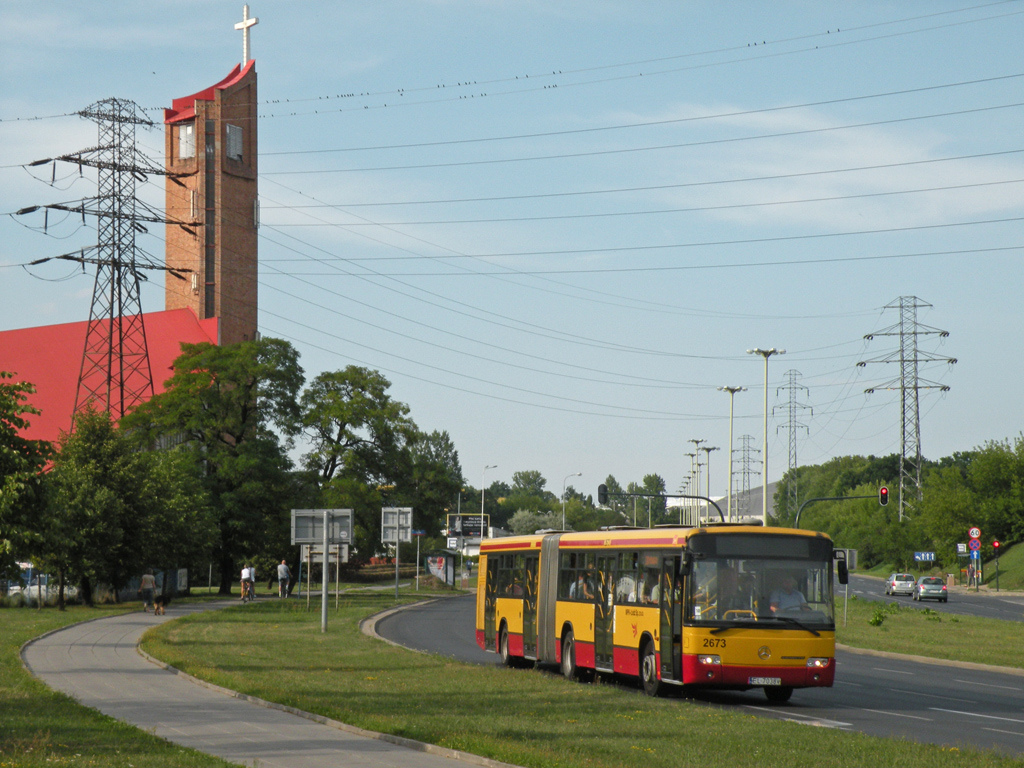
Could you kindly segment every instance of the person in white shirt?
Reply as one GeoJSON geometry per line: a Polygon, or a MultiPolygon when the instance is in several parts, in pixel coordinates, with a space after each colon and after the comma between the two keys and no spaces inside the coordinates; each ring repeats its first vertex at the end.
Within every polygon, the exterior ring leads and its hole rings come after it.
{"type": "Polygon", "coordinates": [[[242,569],[240,577],[241,599],[244,600],[252,586],[252,569],[246,564],[242,569]]]}

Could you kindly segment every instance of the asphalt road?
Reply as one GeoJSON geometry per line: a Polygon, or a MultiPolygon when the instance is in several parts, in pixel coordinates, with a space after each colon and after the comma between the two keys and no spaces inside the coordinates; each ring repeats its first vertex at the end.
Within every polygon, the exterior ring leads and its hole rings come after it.
{"type": "MultiPolygon", "coordinates": [[[[761,691],[699,693],[690,701],[707,706],[720,706],[762,716],[822,727],[856,731],[875,736],[900,738],[950,747],[992,749],[1014,756],[1024,754],[1024,675],[1010,675],[1002,671],[968,669],[956,665],[924,663],[841,650],[837,652],[837,682],[832,689],[802,689],[785,705],[769,705],[761,691]]],[[[437,600],[390,615],[377,624],[378,634],[400,645],[472,663],[499,665],[497,654],[483,652],[475,643],[473,596],[437,600]]],[[[937,610],[992,616],[1003,612],[1019,621],[1024,620],[1024,596],[1006,597],[979,595],[979,603],[974,595],[952,596],[948,604],[938,604],[937,610]]],[[[877,587],[878,599],[884,598],[882,580],[856,578],[851,585],[851,593],[869,599],[877,587]]],[[[643,696],[635,684],[618,684],[643,696]]]]}
{"type": "MultiPolygon", "coordinates": [[[[850,594],[860,598],[889,602],[896,602],[909,606],[928,607],[943,613],[984,617],[1013,621],[1024,622],[1024,593],[987,590],[976,591],[956,586],[950,592],[946,603],[930,600],[915,602],[910,595],[885,595],[885,583],[883,579],[861,576],[850,576],[850,594]]],[[[838,586],[837,597],[843,597],[844,587],[838,586]]]]}

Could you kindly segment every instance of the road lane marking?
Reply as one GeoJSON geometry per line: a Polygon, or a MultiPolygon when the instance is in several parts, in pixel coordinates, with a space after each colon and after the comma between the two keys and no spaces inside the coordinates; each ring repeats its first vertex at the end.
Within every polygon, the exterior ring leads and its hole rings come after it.
{"type": "Polygon", "coordinates": [[[930,718],[905,714],[897,712],[879,710],[868,708],[861,708],[861,710],[889,716],[901,717],[931,722],[935,719],[930,718]]]}
{"type": "Polygon", "coordinates": [[[1017,736],[1024,736],[1024,732],[1016,731],[1011,731],[1000,729],[990,728],[986,727],[982,727],[982,730],[998,733],[1017,736]]]}
{"type": "Polygon", "coordinates": [[[810,715],[802,715],[789,711],[747,704],[742,706],[762,712],[766,711],[781,715],[781,719],[800,724],[809,725],[817,727],[836,728],[847,728],[852,727],[851,723],[844,722],[810,715]]]}
{"type": "Polygon", "coordinates": [[[965,716],[970,716],[987,719],[1024,724],[1024,719],[1013,718],[988,715],[980,713],[968,711],[962,711],[936,708],[928,708],[934,711],[940,711],[965,716]]]}
{"type": "Polygon", "coordinates": [[[987,684],[974,681],[955,679],[954,682],[962,683],[978,687],[986,687],[995,688],[1019,692],[1023,690],[1021,686],[1011,686],[991,684],[987,684]]]}
{"type": "Polygon", "coordinates": [[[948,696],[942,695],[929,694],[913,690],[893,688],[887,689],[896,693],[905,694],[917,697],[927,697],[940,699],[945,702],[954,701],[960,702],[964,704],[968,704],[981,705],[981,702],[975,700],[960,698],[952,699],[948,696]]]}
{"type": "Polygon", "coordinates": [[[915,675],[917,673],[909,671],[892,669],[880,668],[872,668],[876,671],[882,672],[890,674],[901,674],[911,676],[915,675]]]}

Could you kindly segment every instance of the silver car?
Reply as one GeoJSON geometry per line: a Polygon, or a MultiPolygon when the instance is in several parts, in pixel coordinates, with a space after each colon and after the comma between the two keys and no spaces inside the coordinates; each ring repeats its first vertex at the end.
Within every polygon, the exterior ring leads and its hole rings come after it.
{"type": "Polygon", "coordinates": [[[918,579],[915,585],[913,595],[913,599],[919,601],[926,599],[933,599],[948,602],[948,595],[947,588],[942,579],[942,578],[934,576],[923,576],[918,579]]]}
{"type": "Polygon", "coordinates": [[[913,595],[915,591],[916,581],[914,575],[907,573],[898,573],[891,573],[886,582],[885,595],[892,595],[903,594],[908,595],[913,595]]]}

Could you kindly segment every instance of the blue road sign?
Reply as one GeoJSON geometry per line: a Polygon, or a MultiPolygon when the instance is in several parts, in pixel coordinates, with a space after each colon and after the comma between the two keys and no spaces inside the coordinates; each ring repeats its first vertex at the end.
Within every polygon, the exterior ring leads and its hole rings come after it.
{"type": "Polygon", "coordinates": [[[915,561],[920,562],[930,562],[934,561],[935,557],[933,552],[915,552],[914,557],[915,561]]]}
{"type": "Polygon", "coordinates": [[[981,549],[981,544],[980,540],[976,539],[971,539],[968,543],[968,547],[973,551],[977,551],[981,549]]]}
{"type": "Polygon", "coordinates": [[[970,555],[970,559],[973,560],[980,560],[980,552],[976,549],[971,551],[970,555]]]}

